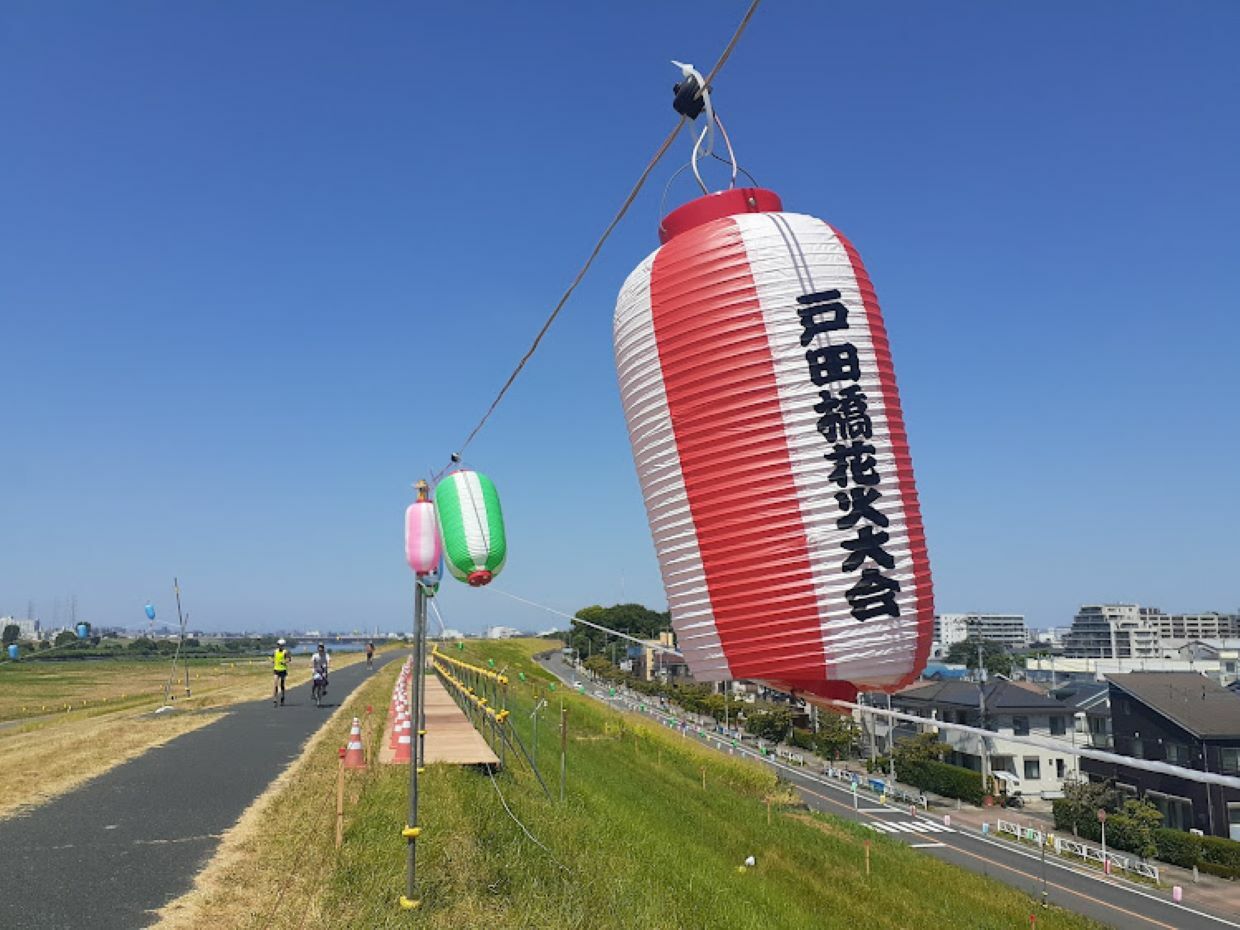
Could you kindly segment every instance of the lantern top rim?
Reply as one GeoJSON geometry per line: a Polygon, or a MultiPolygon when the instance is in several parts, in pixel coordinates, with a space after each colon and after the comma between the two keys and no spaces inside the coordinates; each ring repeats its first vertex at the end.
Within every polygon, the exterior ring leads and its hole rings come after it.
{"type": "Polygon", "coordinates": [[[663,218],[659,227],[660,243],[665,244],[676,236],[713,220],[735,215],[768,212],[782,212],[783,206],[780,197],[768,188],[746,187],[715,192],[685,203],[663,218]]]}

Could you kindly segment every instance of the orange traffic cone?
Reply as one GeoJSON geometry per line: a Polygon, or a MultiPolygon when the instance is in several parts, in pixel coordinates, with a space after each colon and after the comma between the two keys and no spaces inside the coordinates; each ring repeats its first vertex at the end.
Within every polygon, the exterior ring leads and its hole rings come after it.
{"type": "Polygon", "coordinates": [[[343,764],[346,769],[363,769],[367,768],[361,737],[361,727],[359,718],[353,717],[352,724],[343,764]]]}
{"type": "Polygon", "coordinates": [[[412,743],[409,731],[405,730],[399,738],[393,758],[393,764],[411,764],[412,760],[412,743]]]}
{"type": "Polygon", "coordinates": [[[390,745],[391,749],[396,747],[402,734],[408,732],[410,728],[410,721],[408,717],[401,715],[396,718],[392,731],[390,745]]]}

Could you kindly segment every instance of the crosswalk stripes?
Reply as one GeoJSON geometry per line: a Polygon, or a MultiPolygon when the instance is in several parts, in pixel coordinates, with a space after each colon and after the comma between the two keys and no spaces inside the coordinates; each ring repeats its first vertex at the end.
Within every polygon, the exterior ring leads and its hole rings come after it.
{"type": "Polygon", "coordinates": [[[955,833],[955,829],[933,821],[918,820],[914,821],[882,821],[868,822],[864,824],[877,832],[889,834],[908,833],[916,834],[939,833],[955,833]]]}

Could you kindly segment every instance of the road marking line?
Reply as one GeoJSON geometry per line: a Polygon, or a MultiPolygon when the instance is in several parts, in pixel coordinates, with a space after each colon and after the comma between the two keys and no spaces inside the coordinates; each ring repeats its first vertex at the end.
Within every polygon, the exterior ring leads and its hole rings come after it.
{"type": "MultiPolygon", "coordinates": [[[[1129,910],[1120,906],[1054,882],[1046,881],[1047,886],[1052,887],[1104,907],[1169,930],[1179,930],[1174,926],[1129,910]]],[[[1036,875],[976,854],[953,844],[942,844],[950,847],[953,851],[981,861],[987,865],[1006,870],[1036,882],[1040,879],[1036,875]]],[[[823,795],[818,792],[803,786],[797,787],[829,803],[845,809],[851,809],[848,804],[823,795]]],[[[1205,912],[1191,911],[1202,916],[1218,920],[1221,919],[1205,912]]],[[[1124,891],[1130,890],[1117,886],[1112,886],[1124,891]]],[[[1082,873],[1072,872],[1078,876],[1082,873]]]]}
{"type": "Polygon", "coordinates": [[[917,843],[907,844],[912,848],[933,848],[946,847],[947,844],[940,842],[929,842],[925,843],[917,843]]]}

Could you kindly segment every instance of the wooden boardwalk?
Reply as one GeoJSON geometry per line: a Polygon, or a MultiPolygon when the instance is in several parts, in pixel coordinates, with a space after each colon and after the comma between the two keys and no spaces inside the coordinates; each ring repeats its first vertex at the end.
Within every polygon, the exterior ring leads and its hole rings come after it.
{"type": "MultiPolygon", "coordinates": [[[[498,758],[461,709],[457,706],[433,670],[428,670],[426,684],[426,717],[425,764],[442,763],[462,765],[499,764],[498,758]]],[[[391,728],[394,722],[389,718],[385,728],[379,755],[380,764],[393,764],[394,751],[390,746],[391,728]]]]}

